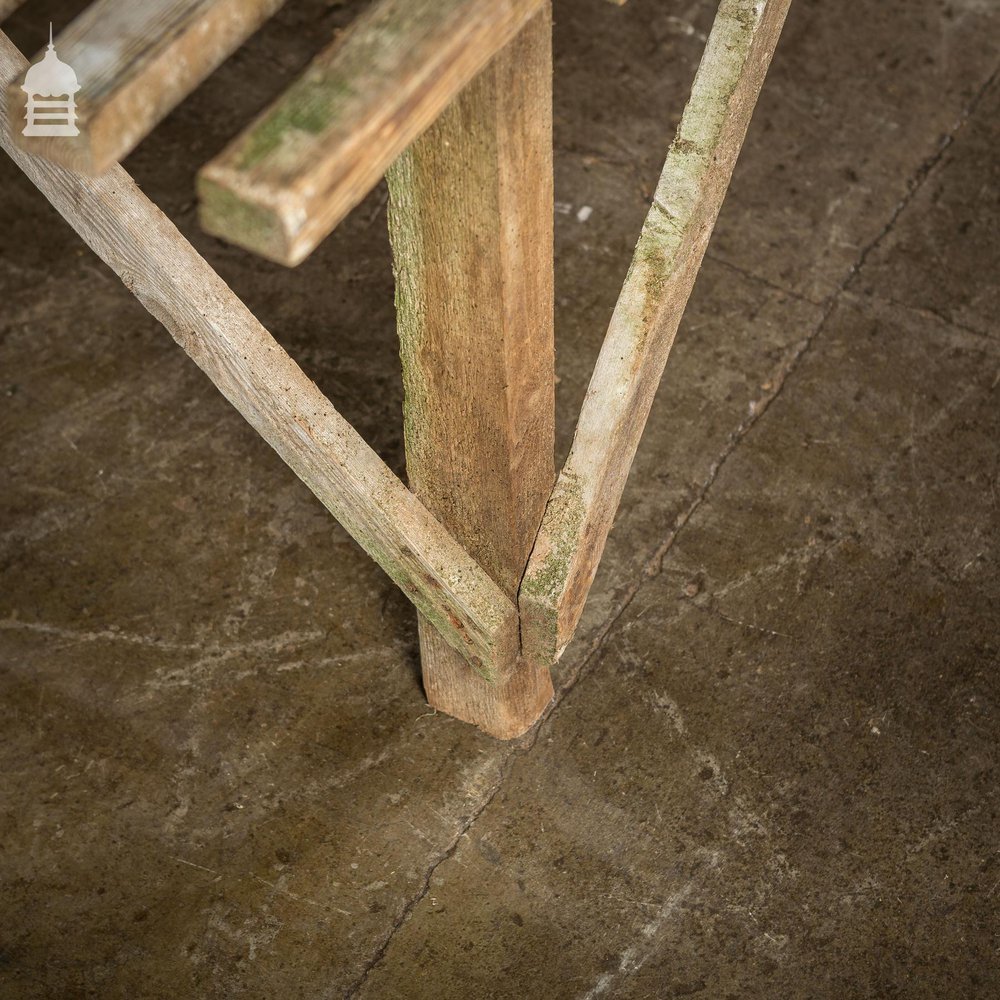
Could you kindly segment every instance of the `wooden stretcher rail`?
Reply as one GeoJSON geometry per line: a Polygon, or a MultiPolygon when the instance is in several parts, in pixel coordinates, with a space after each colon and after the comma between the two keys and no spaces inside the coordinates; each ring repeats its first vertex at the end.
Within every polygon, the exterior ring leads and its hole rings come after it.
{"type": "MultiPolygon", "coordinates": [[[[518,646],[517,615],[514,604],[369,447],[155,205],[140,190],[120,166],[97,179],[85,178],[14,147],[0,108],[0,144],[91,248],[109,265],[149,311],[164,324],[180,345],[362,546],[378,562],[447,641],[487,677],[515,659],[518,646]]],[[[27,65],[7,36],[0,31],[0,71],[9,76],[24,74],[27,65]]]]}
{"type": "Polygon", "coordinates": [[[301,78],[214,160],[201,169],[198,182],[201,224],[207,231],[291,267],[302,261],[376,184],[391,164],[438,116],[462,88],[499,52],[540,8],[542,0],[380,0],[314,61],[301,78]]]}
{"type": "Polygon", "coordinates": [[[58,57],[75,71],[81,88],[76,96],[78,137],[27,137],[20,134],[24,123],[26,95],[20,88],[20,78],[8,86],[8,114],[11,128],[23,148],[81,172],[96,176],[125,157],[154,127],[283,4],[281,0],[95,0],[54,40],[58,57]]]}
{"type": "Polygon", "coordinates": [[[550,499],[519,595],[524,656],[548,663],[554,662],[572,637],[592,584],[659,381],[710,237],[791,0],[722,0],[690,97],[668,156],[585,398],[571,451],[550,499]]]}

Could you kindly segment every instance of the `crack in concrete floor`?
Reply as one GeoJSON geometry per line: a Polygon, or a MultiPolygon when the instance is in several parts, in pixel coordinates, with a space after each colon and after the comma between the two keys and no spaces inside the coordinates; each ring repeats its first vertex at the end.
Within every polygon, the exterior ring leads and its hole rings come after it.
{"type": "MultiPolygon", "coordinates": [[[[579,665],[559,687],[553,700],[539,722],[524,740],[504,756],[499,777],[477,808],[427,870],[417,893],[406,902],[386,935],[357,978],[344,994],[345,1000],[352,1000],[360,994],[370,974],[384,959],[396,934],[429,892],[432,879],[440,866],[452,858],[460,843],[497,796],[516,757],[531,751],[552,716],[569,693],[588,674],[588,668],[646,581],[662,573],[664,561],[682,531],[704,502],[727,461],[767,412],[825,328],[839,301],[862,269],[871,252],[884,240],[935,168],[1000,74],[999,66],[978,89],[957,120],[953,129],[907,181],[905,194],[896,205],[883,228],[862,250],[838,287],[823,304],[823,314],[810,334],[796,345],[788,358],[770,378],[772,388],[754,403],[751,414],[731,433],[727,445],[710,465],[707,474],[688,507],[681,513],[669,535],[646,556],[635,579],[625,590],[625,595],[598,631],[580,660],[579,665]]],[[[723,262],[752,280],[793,297],[801,297],[743,269],[723,262]]],[[[597,996],[608,988],[613,980],[609,978],[601,989],[595,988],[586,996],[597,996]]],[[[739,626],[759,628],[736,620],[739,626]]]]}

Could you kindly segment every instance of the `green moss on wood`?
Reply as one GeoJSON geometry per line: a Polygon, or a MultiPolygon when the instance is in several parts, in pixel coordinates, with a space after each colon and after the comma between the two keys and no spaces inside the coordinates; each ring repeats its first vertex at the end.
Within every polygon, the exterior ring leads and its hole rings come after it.
{"type": "Polygon", "coordinates": [[[286,235],[278,217],[269,209],[245,200],[227,188],[203,176],[199,176],[196,183],[199,197],[199,220],[203,229],[210,233],[223,236],[230,241],[272,259],[280,259],[277,248],[286,246],[286,235]]]}
{"type": "Polygon", "coordinates": [[[286,92],[285,97],[258,121],[243,138],[236,167],[242,170],[253,168],[300,133],[315,137],[325,131],[335,120],[340,109],[349,101],[357,97],[356,89],[339,74],[328,76],[318,75],[304,78],[286,92]]]}
{"type": "Polygon", "coordinates": [[[564,591],[572,571],[575,557],[580,550],[582,528],[587,513],[579,478],[575,473],[564,471],[560,476],[546,509],[540,534],[547,548],[543,560],[538,564],[532,564],[521,586],[520,596],[533,602],[555,608],[560,594],[564,591]]]}

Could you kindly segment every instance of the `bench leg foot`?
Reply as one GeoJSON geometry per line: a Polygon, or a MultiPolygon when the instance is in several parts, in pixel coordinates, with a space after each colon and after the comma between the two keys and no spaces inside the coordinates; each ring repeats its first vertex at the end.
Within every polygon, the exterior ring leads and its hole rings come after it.
{"type": "MultiPolygon", "coordinates": [[[[396,275],[397,321],[403,366],[407,472],[412,489],[513,601],[516,596],[554,479],[553,219],[551,104],[551,14],[546,6],[390,169],[390,226],[396,275]]],[[[502,738],[521,734],[537,719],[553,693],[547,670],[525,665],[516,654],[488,681],[441,641],[430,623],[420,620],[424,683],[430,704],[502,738]]]]}

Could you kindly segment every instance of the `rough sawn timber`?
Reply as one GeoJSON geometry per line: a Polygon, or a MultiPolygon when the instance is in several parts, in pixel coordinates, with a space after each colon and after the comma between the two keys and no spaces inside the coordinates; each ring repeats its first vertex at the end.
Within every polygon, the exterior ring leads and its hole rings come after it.
{"type": "MultiPolygon", "coordinates": [[[[213,381],[222,393],[269,443],[356,540],[376,560],[448,642],[487,675],[515,655],[518,644],[516,610],[512,601],[368,446],[159,209],[140,190],[122,167],[114,167],[98,179],[85,178],[14,147],[0,108],[0,144],[67,221],[213,381]]],[[[10,76],[24,73],[26,62],[4,33],[0,33],[0,71],[10,76]]]]}
{"type": "Polygon", "coordinates": [[[548,665],[557,660],[574,633],[600,560],[656,390],[731,177],[761,87],[791,0],[722,0],[687,105],[666,162],[586,395],[572,447],[548,504],[519,596],[523,655],[548,665]]]}
{"type": "Polygon", "coordinates": [[[413,142],[540,7],[543,0],[380,0],[316,58],[294,85],[199,173],[200,222],[206,231],[290,267],[301,262],[378,182],[392,162],[413,142]]]}
{"type": "MultiPolygon", "coordinates": [[[[516,595],[554,479],[553,235],[551,15],[548,3],[389,171],[390,223],[396,277],[397,317],[404,377],[407,471],[412,489],[513,599],[516,595]]],[[[513,657],[496,683],[488,683],[443,643],[431,624],[420,621],[422,676],[430,704],[504,739],[519,735],[534,723],[553,694],[548,667],[513,657]]]]}

